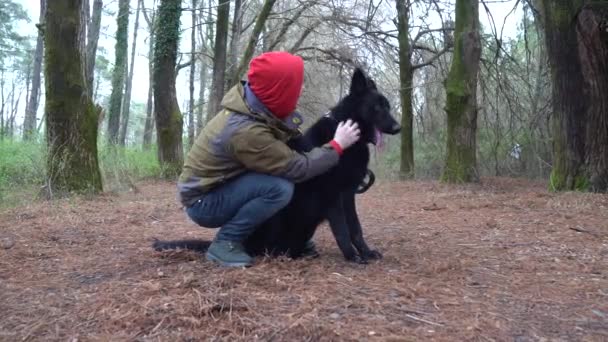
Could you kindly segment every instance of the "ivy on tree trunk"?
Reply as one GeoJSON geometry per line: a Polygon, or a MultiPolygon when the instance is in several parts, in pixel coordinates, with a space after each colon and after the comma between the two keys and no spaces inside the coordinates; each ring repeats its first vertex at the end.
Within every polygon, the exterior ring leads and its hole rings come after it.
{"type": "Polygon", "coordinates": [[[102,190],[102,182],[98,162],[97,149],[98,117],[87,91],[83,65],[84,58],[80,38],[82,29],[81,22],[81,14],[82,0],[72,1],[48,1],[46,14],[44,42],[45,48],[45,83],[46,91],[45,112],[47,131],[46,137],[48,146],[47,165],[47,189],[52,195],[73,192],[96,192],[102,190]]]}
{"type": "Polygon", "coordinates": [[[479,31],[479,1],[456,0],[456,19],[454,35],[455,41],[453,57],[451,67],[445,83],[446,94],[447,134],[447,151],[446,162],[441,181],[453,183],[473,182],[478,180],[476,156],[477,104],[477,80],[481,51],[481,47],[479,31]]]}
{"type": "Polygon", "coordinates": [[[153,70],[154,103],[158,148],[158,157],[164,176],[169,178],[177,176],[181,170],[183,162],[183,147],[182,143],[183,125],[183,119],[178,104],[176,94],[176,65],[180,28],[181,0],[161,0],[155,22],[154,71],[153,70]]]}

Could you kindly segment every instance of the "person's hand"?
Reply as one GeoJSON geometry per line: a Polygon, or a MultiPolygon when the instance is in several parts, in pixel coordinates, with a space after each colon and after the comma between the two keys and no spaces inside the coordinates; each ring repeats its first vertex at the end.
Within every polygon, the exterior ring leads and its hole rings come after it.
{"type": "Polygon", "coordinates": [[[335,133],[334,137],[334,141],[338,143],[342,149],[346,149],[351,146],[359,140],[360,136],[360,131],[356,122],[353,122],[350,118],[345,122],[340,122],[335,133]]]}

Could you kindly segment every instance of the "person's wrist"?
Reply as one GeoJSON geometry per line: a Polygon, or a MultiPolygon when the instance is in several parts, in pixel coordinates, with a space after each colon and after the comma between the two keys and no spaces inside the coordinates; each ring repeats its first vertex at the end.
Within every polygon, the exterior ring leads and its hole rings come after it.
{"type": "Polygon", "coordinates": [[[329,144],[331,145],[336,152],[340,155],[342,155],[344,151],[344,149],[340,143],[334,139],[332,140],[331,140],[329,144]]]}

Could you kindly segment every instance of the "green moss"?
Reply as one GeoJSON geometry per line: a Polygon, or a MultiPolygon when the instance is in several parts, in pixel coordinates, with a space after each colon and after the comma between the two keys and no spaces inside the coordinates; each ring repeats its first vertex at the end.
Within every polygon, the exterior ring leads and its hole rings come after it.
{"type": "Polygon", "coordinates": [[[591,183],[590,182],[589,178],[583,175],[579,175],[575,177],[574,184],[574,190],[580,191],[584,192],[589,191],[591,183]]]}
{"type": "Polygon", "coordinates": [[[550,175],[549,182],[549,191],[555,192],[557,191],[564,190],[566,187],[565,177],[561,174],[560,173],[557,168],[553,168],[550,175]]]}

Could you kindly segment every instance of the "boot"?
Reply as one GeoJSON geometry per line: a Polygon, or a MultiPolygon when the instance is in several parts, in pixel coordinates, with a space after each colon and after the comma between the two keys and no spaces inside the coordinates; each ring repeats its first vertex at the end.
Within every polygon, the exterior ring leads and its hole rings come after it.
{"type": "Polygon", "coordinates": [[[207,260],[213,261],[218,263],[222,266],[231,267],[250,267],[253,263],[253,258],[247,254],[242,243],[236,241],[214,240],[210,246],[206,254],[207,260]]]}

